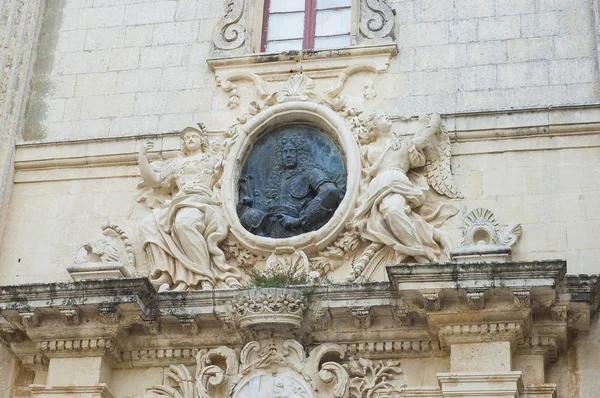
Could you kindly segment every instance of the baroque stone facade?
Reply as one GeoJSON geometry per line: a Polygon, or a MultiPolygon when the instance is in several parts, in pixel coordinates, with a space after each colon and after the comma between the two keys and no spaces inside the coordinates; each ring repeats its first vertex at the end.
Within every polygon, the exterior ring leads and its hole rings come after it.
{"type": "Polygon", "coordinates": [[[594,0],[506,1],[351,0],[350,47],[265,54],[258,52],[268,13],[262,0],[206,1],[17,0],[0,3],[0,322],[0,397],[238,398],[255,397],[595,397],[597,389],[600,281],[596,267],[600,196],[597,24],[599,4],[594,0]]]}

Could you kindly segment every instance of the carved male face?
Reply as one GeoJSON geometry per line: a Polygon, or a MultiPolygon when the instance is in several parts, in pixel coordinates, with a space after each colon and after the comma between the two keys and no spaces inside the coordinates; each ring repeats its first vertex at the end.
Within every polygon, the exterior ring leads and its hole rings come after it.
{"type": "Polygon", "coordinates": [[[189,151],[194,151],[202,147],[202,140],[199,133],[198,133],[194,131],[189,131],[191,132],[186,132],[183,137],[184,143],[186,147],[189,151]]]}
{"type": "Polygon", "coordinates": [[[283,150],[283,154],[284,165],[286,169],[292,169],[296,168],[297,164],[297,151],[294,145],[290,143],[289,143],[284,146],[283,150]]]}

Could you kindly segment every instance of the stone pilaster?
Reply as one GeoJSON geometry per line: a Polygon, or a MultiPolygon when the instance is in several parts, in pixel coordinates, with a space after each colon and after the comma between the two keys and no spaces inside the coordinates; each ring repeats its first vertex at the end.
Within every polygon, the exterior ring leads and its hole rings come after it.
{"type": "Polygon", "coordinates": [[[14,174],[14,159],[16,138],[21,131],[23,115],[30,84],[31,71],[34,63],[40,23],[46,4],[46,0],[8,0],[0,3],[0,130],[0,251],[8,212],[8,206],[14,174]]]}

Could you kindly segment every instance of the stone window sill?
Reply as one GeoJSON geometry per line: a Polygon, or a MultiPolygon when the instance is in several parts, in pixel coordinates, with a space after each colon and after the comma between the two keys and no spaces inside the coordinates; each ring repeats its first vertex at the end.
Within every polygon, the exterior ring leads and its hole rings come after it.
{"type": "Polygon", "coordinates": [[[246,73],[257,75],[267,81],[277,81],[286,80],[291,75],[301,73],[305,74],[312,78],[323,78],[336,77],[348,67],[358,64],[370,64],[379,71],[387,70],[391,57],[397,53],[397,47],[395,43],[387,43],[377,45],[357,46],[335,49],[291,51],[279,53],[264,53],[241,56],[211,58],[207,60],[208,65],[215,73],[217,79],[223,79],[233,74],[246,73]]]}

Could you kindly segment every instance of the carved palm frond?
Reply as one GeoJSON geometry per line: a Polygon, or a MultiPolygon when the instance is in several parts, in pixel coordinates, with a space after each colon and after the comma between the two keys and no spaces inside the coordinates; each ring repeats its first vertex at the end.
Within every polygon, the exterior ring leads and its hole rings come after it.
{"type": "Polygon", "coordinates": [[[171,365],[165,375],[169,379],[178,384],[179,390],[169,386],[154,386],[149,391],[159,395],[175,398],[198,398],[195,387],[195,379],[185,365],[171,365]]]}

